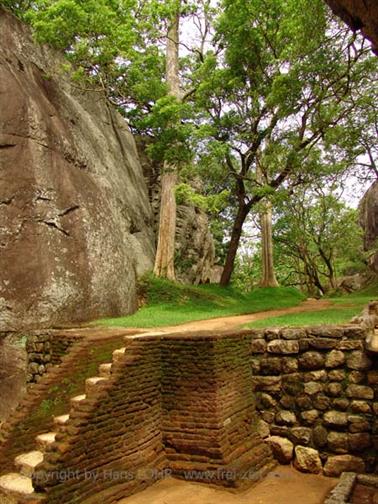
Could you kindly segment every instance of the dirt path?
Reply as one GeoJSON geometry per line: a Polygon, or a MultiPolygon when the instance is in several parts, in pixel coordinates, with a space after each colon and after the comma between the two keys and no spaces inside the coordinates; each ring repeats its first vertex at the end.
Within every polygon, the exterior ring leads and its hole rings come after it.
{"type": "Polygon", "coordinates": [[[147,335],[161,333],[183,333],[195,331],[220,330],[230,330],[238,328],[245,324],[259,320],[282,315],[324,310],[332,306],[332,302],[325,300],[319,300],[311,299],[305,301],[298,306],[287,308],[266,311],[243,315],[229,316],[204,320],[188,322],[178,325],[161,327],[154,329],[138,329],[137,331],[147,335]]]}
{"type": "Polygon", "coordinates": [[[202,484],[189,482],[168,478],[137,494],[121,500],[119,504],[214,504],[321,504],[337,482],[336,479],[318,475],[301,473],[288,466],[278,466],[275,470],[271,471],[263,480],[251,488],[239,494],[220,489],[213,488],[202,484]]]}

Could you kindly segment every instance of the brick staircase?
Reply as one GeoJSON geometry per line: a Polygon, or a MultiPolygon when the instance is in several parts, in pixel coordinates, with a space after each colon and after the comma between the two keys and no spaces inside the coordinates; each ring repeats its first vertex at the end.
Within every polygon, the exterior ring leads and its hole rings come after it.
{"type": "MultiPolygon", "coordinates": [[[[71,398],[70,403],[70,409],[68,413],[58,416],[53,417],[54,430],[50,432],[44,432],[37,435],[34,439],[35,448],[30,451],[20,454],[14,458],[13,464],[17,471],[8,473],[0,477],[0,502],[4,498],[6,504],[13,503],[26,502],[32,504],[44,501],[45,495],[34,492],[33,481],[33,476],[36,476],[35,472],[39,465],[43,462],[45,454],[54,442],[58,440],[60,435],[64,434],[70,426],[70,415],[72,411],[78,411],[87,398],[96,393],[96,389],[107,381],[111,375],[112,367],[112,362],[99,364],[99,376],[92,377],[85,379],[85,393],[71,398]]],[[[84,350],[82,346],[80,349],[76,349],[70,357],[65,360],[65,369],[74,357],[76,360],[81,353],[82,355],[84,350]]],[[[117,359],[124,354],[126,347],[122,347],[113,351],[113,359],[117,359]]],[[[55,373],[55,375],[60,375],[63,373],[55,373]]]]}

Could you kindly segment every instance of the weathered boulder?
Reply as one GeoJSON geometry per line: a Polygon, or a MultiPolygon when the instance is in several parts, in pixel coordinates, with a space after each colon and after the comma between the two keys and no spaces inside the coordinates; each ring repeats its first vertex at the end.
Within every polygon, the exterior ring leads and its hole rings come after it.
{"type": "Polygon", "coordinates": [[[312,448],[301,446],[299,445],[295,447],[295,457],[294,466],[299,470],[303,472],[315,473],[316,474],[322,471],[322,465],[320,457],[318,451],[312,448]]]}
{"type": "Polygon", "coordinates": [[[325,0],[334,12],[337,15],[347,23],[354,31],[358,30],[362,30],[363,34],[372,41],[374,50],[378,55],[378,3],[374,0],[325,0]]]}
{"type": "Polygon", "coordinates": [[[105,316],[115,316],[132,312],[136,307],[136,276],[152,268],[155,248],[150,204],[134,140],[124,119],[108,105],[99,93],[79,91],[62,73],[63,60],[59,53],[34,43],[28,28],[0,7],[0,248],[0,331],[36,326],[41,327],[78,322],[105,316]]]}
{"type": "Polygon", "coordinates": [[[285,438],[278,436],[271,436],[267,438],[267,441],[270,445],[272,449],[274,457],[278,460],[279,463],[284,464],[289,464],[293,457],[293,450],[294,446],[292,442],[285,438]]]}
{"type": "Polygon", "coordinates": [[[364,461],[359,457],[354,456],[346,454],[344,455],[338,455],[329,457],[324,467],[324,474],[327,476],[340,476],[341,473],[347,471],[351,471],[359,473],[364,472],[365,468],[364,461]]]}

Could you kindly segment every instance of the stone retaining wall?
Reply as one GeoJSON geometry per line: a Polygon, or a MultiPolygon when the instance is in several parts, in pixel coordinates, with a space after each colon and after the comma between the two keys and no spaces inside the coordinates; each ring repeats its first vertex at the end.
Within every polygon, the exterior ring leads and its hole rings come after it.
{"type": "Polygon", "coordinates": [[[63,356],[67,354],[72,345],[83,338],[79,336],[59,334],[58,336],[52,331],[35,331],[28,334],[26,344],[27,360],[28,362],[26,379],[27,383],[36,383],[44,373],[53,365],[61,363],[63,356]]]}
{"type": "Polygon", "coordinates": [[[250,351],[257,405],[266,433],[270,432],[277,455],[286,458],[282,453],[284,446],[287,453],[286,462],[291,461],[293,444],[296,458],[295,463],[299,469],[318,472],[323,468],[324,473],[330,476],[339,475],[342,471],[371,472],[377,468],[378,426],[376,418],[378,411],[378,373],[375,360],[364,351],[365,332],[358,326],[328,327],[273,329],[252,331],[250,351]],[[308,456],[314,461],[312,469],[303,462],[308,456]]]}

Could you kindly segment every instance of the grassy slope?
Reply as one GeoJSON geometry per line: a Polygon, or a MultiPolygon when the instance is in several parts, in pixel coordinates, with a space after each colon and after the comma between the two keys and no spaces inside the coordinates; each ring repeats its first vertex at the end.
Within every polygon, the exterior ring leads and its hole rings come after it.
{"type": "Polygon", "coordinates": [[[329,299],[334,305],[326,310],[300,313],[296,314],[273,317],[251,323],[246,327],[261,328],[275,326],[296,326],[345,323],[349,322],[352,317],[360,313],[363,307],[371,300],[378,297],[378,286],[374,285],[360,292],[337,297],[330,297],[329,299]]]}
{"type": "Polygon", "coordinates": [[[296,306],[304,299],[303,295],[293,288],[262,288],[256,289],[250,293],[244,294],[231,288],[222,288],[217,285],[189,286],[173,283],[166,280],[148,276],[141,285],[141,291],[146,303],[135,314],[124,317],[97,321],[96,324],[108,326],[129,327],[156,327],[168,325],[175,325],[190,321],[207,319],[224,316],[257,312],[274,309],[296,306]]]}

